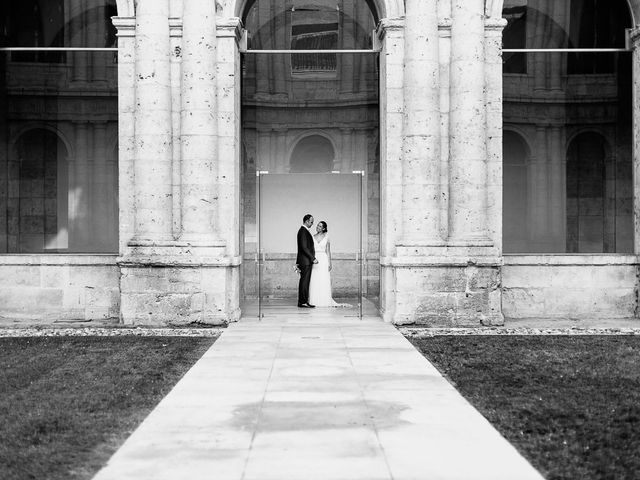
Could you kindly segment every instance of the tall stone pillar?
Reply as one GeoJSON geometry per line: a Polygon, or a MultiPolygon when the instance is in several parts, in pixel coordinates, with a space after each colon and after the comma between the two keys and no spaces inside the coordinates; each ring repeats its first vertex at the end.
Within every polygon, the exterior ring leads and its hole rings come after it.
{"type": "Polygon", "coordinates": [[[135,233],[130,245],[144,247],[162,246],[173,240],[172,223],[172,143],[170,53],[169,25],[168,20],[169,0],[139,0],[137,5],[136,30],[135,93],[136,97],[134,182],[135,186],[135,233]]]}
{"type": "Polygon", "coordinates": [[[487,181],[487,226],[488,234],[494,246],[495,255],[501,255],[502,251],[503,199],[503,75],[502,48],[502,36],[503,30],[507,23],[505,19],[499,17],[486,19],[485,24],[485,87],[486,109],[487,181]]]}
{"type": "Polygon", "coordinates": [[[75,124],[75,157],[70,165],[69,174],[70,180],[69,191],[74,193],[71,201],[69,229],[69,249],[74,252],[86,252],[91,239],[90,210],[91,200],[90,196],[92,191],[91,184],[91,175],[89,159],[89,146],[88,137],[90,133],[88,122],[79,122],[75,124]]]}
{"type": "Polygon", "coordinates": [[[529,191],[530,197],[532,228],[531,235],[533,243],[533,247],[537,253],[545,251],[545,244],[547,237],[547,184],[548,180],[547,167],[548,163],[547,140],[547,134],[546,127],[542,125],[537,125],[536,130],[535,153],[532,159],[531,168],[531,173],[529,176],[529,191]]]}
{"type": "Polygon", "coordinates": [[[216,22],[215,2],[208,0],[190,0],[184,3],[183,25],[182,61],[181,153],[181,218],[182,224],[180,240],[192,246],[208,249],[214,247],[217,242],[214,223],[216,219],[218,207],[215,185],[217,170],[217,139],[216,22]]]}
{"type": "MultiPolygon", "coordinates": [[[[68,33],[72,46],[83,46],[87,45],[87,30],[88,22],[86,17],[87,15],[83,0],[70,0],[68,7],[70,21],[68,33]]],[[[87,72],[89,52],[72,52],[73,60],[73,67],[72,80],[76,82],[83,82],[87,81],[87,72]]]]}
{"type": "Polygon", "coordinates": [[[450,243],[463,246],[480,246],[490,244],[487,229],[487,170],[485,84],[484,25],[484,0],[453,0],[452,5],[452,39],[450,96],[451,100],[450,127],[450,213],[449,236],[450,243]]]}
{"type": "MultiPolygon", "coordinates": [[[[631,32],[630,36],[633,52],[632,63],[633,95],[633,178],[636,179],[640,178],[640,27],[636,27],[631,32]]],[[[634,181],[634,188],[634,254],[640,254],[640,182],[634,181]]]]}
{"type": "Polygon", "coordinates": [[[441,244],[440,231],[440,136],[441,129],[439,92],[440,88],[439,36],[436,0],[407,0],[406,5],[404,81],[404,102],[402,188],[402,246],[428,246],[441,244]]]}
{"type": "Polygon", "coordinates": [[[380,216],[381,220],[380,243],[381,266],[380,281],[380,311],[386,321],[395,321],[396,313],[396,245],[400,239],[402,223],[398,213],[402,208],[402,132],[404,109],[403,73],[404,47],[404,18],[388,18],[381,20],[377,31],[382,47],[380,55],[380,181],[380,216]]]}
{"type": "Polygon", "coordinates": [[[549,251],[553,253],[564,252],[566,248],[566,159],[564,153],[564,147],[565,143],[562,136],[563,129],[557,125],[550,128],[550,146],[549,150],[550,172],[549,198],[548,213],[550,220],[550,247],[549,251]]]}

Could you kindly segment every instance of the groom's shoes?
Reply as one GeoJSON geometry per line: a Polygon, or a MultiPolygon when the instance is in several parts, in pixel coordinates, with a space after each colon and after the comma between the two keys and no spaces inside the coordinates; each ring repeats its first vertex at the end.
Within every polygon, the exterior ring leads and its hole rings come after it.
{"type": "Polygon", "coordinates": [[[298,307],[301,308],[315,308],[315,305],[312,305],[308,303],[304,303],[306,304],[298,304],[298,307]]]}

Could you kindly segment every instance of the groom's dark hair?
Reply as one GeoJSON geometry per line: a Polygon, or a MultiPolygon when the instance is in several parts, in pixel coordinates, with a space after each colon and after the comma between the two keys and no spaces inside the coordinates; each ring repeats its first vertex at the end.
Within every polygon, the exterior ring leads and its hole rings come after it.
{"type": "Polygon", "coordinates": [[[306,214],[303,218],[303,223],[305,223],[313,216],[310,214],[306,214]]]}

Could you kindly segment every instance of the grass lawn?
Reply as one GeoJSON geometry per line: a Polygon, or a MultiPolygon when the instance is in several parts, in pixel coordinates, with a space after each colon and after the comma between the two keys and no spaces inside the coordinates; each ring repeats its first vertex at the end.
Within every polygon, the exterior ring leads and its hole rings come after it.
{"type": "Polygon", "coordinates": [[[91,478],[117,448],[179,379],[216,339],[211,338],[159,337],[35,337],[31,338],[0,338],[0,457],[0,480],[48,479],[61,480],[91,478]]]}
{"type": "Polygon", "coordinates": [[[548,480],[571,479],[640,479],[640,337],[624,336],[439,336],[411,340],[425,356],[433,362],[461,392],[548,480]]]}

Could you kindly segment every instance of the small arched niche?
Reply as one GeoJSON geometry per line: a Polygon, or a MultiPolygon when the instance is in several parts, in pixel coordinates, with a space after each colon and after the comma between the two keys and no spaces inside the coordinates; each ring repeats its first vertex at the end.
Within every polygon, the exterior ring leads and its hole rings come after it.
{"type": "Polygon", "coordinates": [[[326,173],[332,171],[335,157],[335,151],[332,144],[326,137],[319,135],[311,135],[301,139],[293,149],[290,160],[290,173],[326,173]]]}

